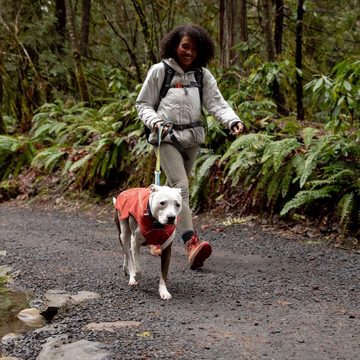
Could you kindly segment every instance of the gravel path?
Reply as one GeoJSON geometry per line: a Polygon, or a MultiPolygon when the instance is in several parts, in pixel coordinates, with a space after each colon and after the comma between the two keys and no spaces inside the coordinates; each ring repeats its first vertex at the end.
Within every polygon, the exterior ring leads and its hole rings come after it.
{"type": "Polygon", "coordinates": [[[331,248],[298,238],[290,238],[250,222],[246,224],[228,226],[223,228],[215,221],[199,230],[200,236],[213,244],[213,254],[201,271],[192,271],[188,268],[183,248],[179,242],[175,243],[171,262],[168,288],[174,299],[162,302],[157,293],[159,259],[148,255],[146,249],[142,249],[141,260],[144,272],[142,284],[138,289],[129,288],[121,270],[122,254],[112,217],[106,212],[97,217],[82,213],[71,213],[47,208],[12,206],[3,202],[0,206],[0,250],[6,250],[6,256],[0,257],[1,264],[11,266],[15,275],[13,288],[32,291],[38,300],[50,289],[61,289],[73,293],[84,290],[99,293],[102,297],[63,309],[52,321],[52,330],[36,333],[30,330],[10,343],[0,345],[0,356],[15,356],[24,360],[36,358],[47,337],[66,333],[73,341],[84,339],[104,343],[111,354],[110,359],[232,359],[360,359],[360,305],[359,280],[360,260],[359,253],[331,248]],[[120,328],[113,332],[87,330],[84,325],[94,322],[120,321],[139,321],[141,326],[120,328]]]}

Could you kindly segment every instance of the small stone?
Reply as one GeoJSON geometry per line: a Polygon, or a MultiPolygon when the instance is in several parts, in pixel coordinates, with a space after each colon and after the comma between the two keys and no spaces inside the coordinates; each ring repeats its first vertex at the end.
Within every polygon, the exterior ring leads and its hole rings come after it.
{"type": "Polygon", "coordinates": [[[39,310],[35,308],[29,308],[21,311],[17,314],[18,319],[19,319],[25,323],[30,326],[34,326],[36,327],[45,325],[44,324],[44,319],[39,310]]]}

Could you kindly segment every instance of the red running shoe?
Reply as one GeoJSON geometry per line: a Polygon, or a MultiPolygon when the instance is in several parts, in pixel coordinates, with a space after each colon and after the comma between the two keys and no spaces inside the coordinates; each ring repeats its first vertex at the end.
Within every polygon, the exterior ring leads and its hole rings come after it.
{"type": "Polygon", "coordinates": [[[194,270],[202,267],[206,259],[211,255],[212,249],[210,244],[206,241],[201,241],[195,233],[185,244],[185,248],[188,258],[191,270],[194,270]]]}
{"type": "Polygon", "coordinates": [[[161,256],[162,251],[161,250],[161,246],[159,245],[148,245],[150,254],[154,256],[158,256],[157,257],[161,256]]]}

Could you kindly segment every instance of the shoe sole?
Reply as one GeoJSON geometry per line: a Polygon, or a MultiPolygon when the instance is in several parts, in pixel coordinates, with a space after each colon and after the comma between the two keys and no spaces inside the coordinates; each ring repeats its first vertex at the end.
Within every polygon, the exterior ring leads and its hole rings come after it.
{"type": "Polygon", "coordinates": [[[212,249],[209,243],[204,243],[199,249],[197,253],[195,254],[193,259],[190,265],[190,269],[193,270],[195,270],[202,267],[204,263],[205,260],[211,255],[212,251],[212,249]]]}

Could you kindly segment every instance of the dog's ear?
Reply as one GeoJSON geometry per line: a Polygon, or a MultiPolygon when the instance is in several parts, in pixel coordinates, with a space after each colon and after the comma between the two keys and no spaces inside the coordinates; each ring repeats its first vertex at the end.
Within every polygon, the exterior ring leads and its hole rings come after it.
{"type": "Polygon", "coordinates": [[[150,188],[150,192],[155,192],[159,190],[159,187],[157,185],[153,184],[152,184],[148,187],[150,188]]]}

